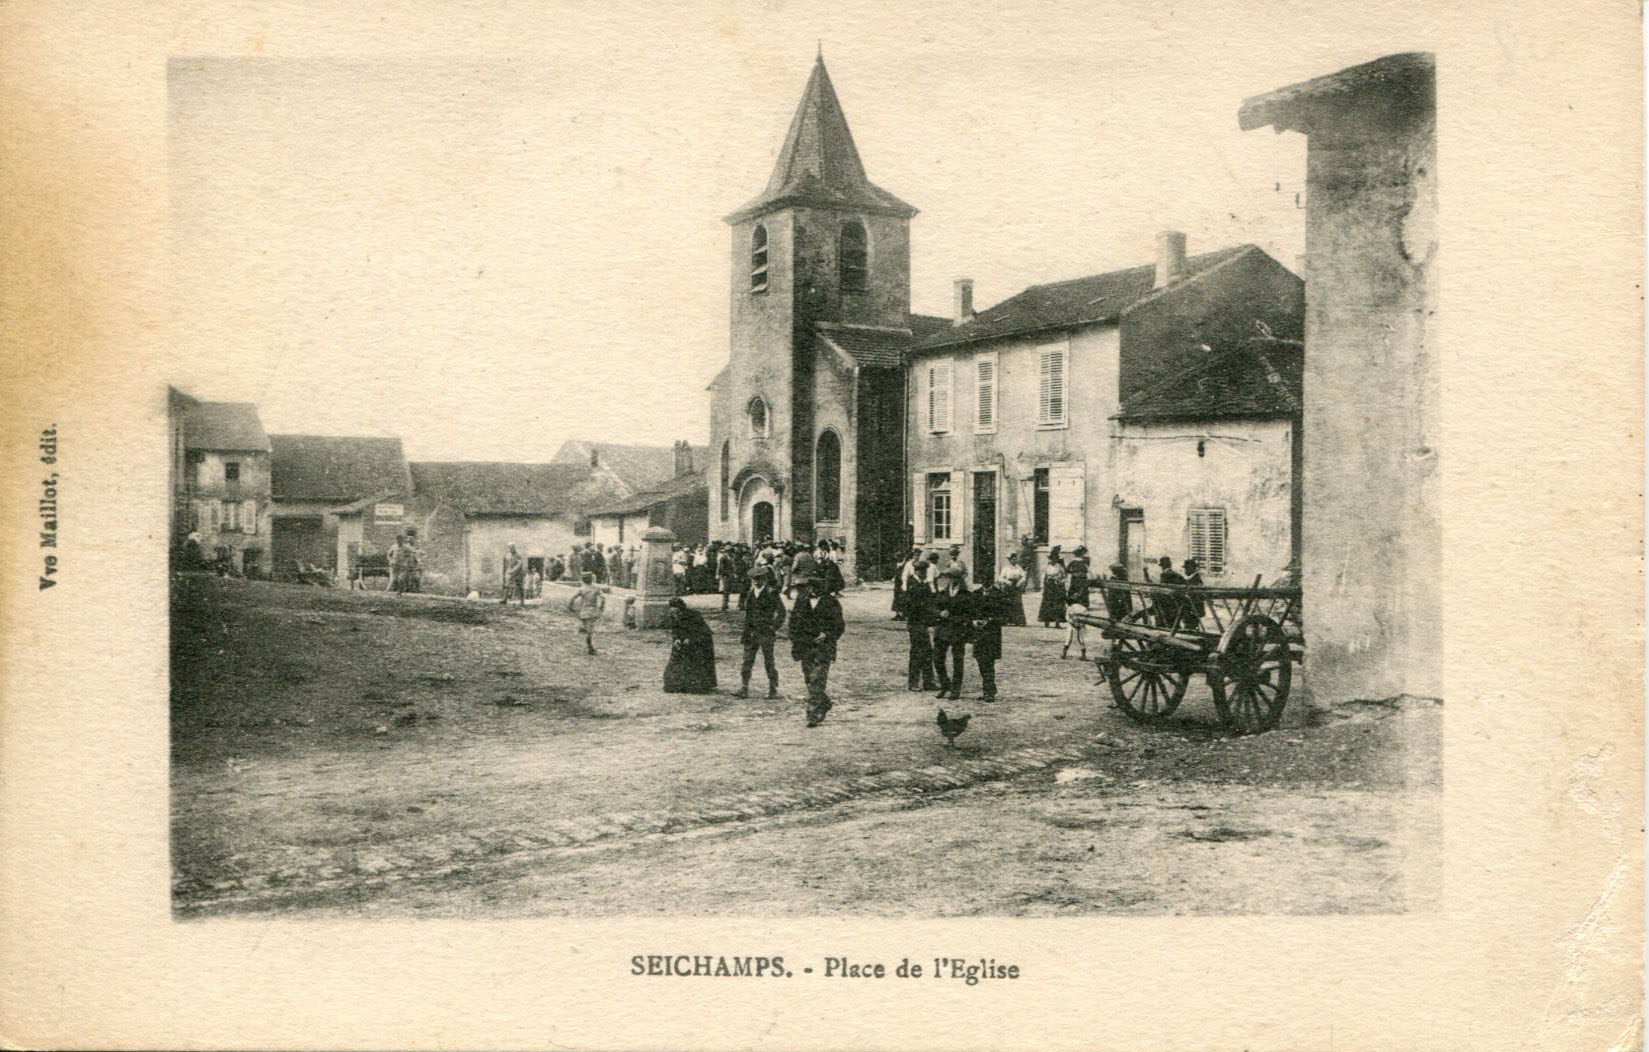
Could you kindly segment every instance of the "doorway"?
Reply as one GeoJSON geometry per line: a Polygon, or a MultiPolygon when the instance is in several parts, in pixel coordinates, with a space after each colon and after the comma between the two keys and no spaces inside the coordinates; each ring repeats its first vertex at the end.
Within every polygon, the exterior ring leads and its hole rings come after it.
{"type": "Polygon", "coordinates": [[[997,474],[993,471],[975,471],[973,477],[973,566],[975,582],[982,585],[995,581],[997,562],[996,534],[997,512],[997,474]]]}
{"type": "Polygon", "coordinates": [[[752,543],[756,545],[764,544],[774,539],[774,508],[772,504],[766,501],[758,501],[752,507],[751,523],[752,543]]]}
{"type": "Polygon", "coordinates": [[[1125,507],[1120,510],[1120,522],[1118,558],[1130,579],[1144,580],[1146,552],[1144,509],[1125,507]]]}

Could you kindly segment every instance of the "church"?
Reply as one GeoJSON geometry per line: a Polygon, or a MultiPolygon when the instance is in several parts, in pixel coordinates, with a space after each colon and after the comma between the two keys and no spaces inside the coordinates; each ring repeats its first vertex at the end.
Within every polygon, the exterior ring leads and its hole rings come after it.
{"type": "Polygon", "coordinates": [[[886,580],[911,543],[960,547],[976,581],[991,581],[1011,552],[1031,548],[1035,563],[1084,543],[1131,566],[1144,557],[1144,514],[1151,510],[1151,552],[1206,559],[1210,521],[1219,523],[1218,552],[1230,541],[1232,572],[1293,566],[1298,535],[1297,446],[1288,423],[1299,411],[1297,371],[1286,366],[1303,333],[1304,282],[1253,244],[1188,256],[1183,234],[1164,232],[1154,264],[1029,289],[987,310],[974,312],[971,280],[958,280],[953,318],[911,313],[909,223],[918,210],[869,181],[821,56],[815,64],[765,191],[731,215],[730,359],[710,386],[709,535],[713,540],[843,542],[849,579],[886,580]],[[1138,477],[1133,446],[1163,438],[1127,428],[1134,398],[1150,393],[1152,420],[1185,420],[1171,439],[1196,450],[1195,468],[1175,464],[1173,478],[1208,475],[1208,450],[1259,448],[1228,425],[1249,419],[1276,420],[1275,453],[1222,467],[1205,493],[1160,495],[1160,480],[1138,477]],[[1255,382],[1203,374],[1261,360],[1243,349],[1258,336],[1271,342],[1265,364],[1243,365],[1255,382]],[[1242,386],[1245,397],[1210,400],[1205,391],[1212,382],[1242,386]],[[1230,491],[1261,498],[1228,508],[1230,491]]]}
{"type": "Polygon", "coordinates": [[[909,223],[918,210],[869,181],[821,57],[812,72],[768,185],[760,196],[726,218],[731,230],[731,360],[711,385],[710,537],[758,543],[767,539],[841,540],[846,548],[850,574],[869,579],[888,578],[906,541],[903,453],[905,355],[916,338],[949,327],[949,319],[911,315],[909,223]]]}

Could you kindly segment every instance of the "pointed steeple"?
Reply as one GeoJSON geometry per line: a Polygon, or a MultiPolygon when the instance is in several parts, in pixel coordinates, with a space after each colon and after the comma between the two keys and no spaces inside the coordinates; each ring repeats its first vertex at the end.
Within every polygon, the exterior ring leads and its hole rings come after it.
{"type": "Polygon", "coordinates": [[[727,218],[729,222],[737,222],[761,212],[789,204],[897,215],[909,218],[918,210],[869,182],[822,57],[821,49],[791,124],[782,149],[764,194],[727,218]]]}

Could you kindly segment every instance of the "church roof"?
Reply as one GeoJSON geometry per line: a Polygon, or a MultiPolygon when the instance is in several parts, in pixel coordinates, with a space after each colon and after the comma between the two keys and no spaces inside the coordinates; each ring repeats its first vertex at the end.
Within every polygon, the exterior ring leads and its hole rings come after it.
{"type": "Polygon", "coordinates": [[[900,368],[903,364],[904,355],[912,343],[910,331],[873,328],[862,328],[833,325],[826,329],[822,325],[818,337],[824,344],[845,354],[861,367],[878,368],[900,368]]]}
{"type": "Polygon", "coordinates": [[[894,215],[909,218],[918,210],[872,183],[868,179],[821,55],[815,64],[769,182],[763,194],[726,218],[728,223],[736,223],[776,208],[797,205],[894,215]]]}
{"type": "Polygon", "coordinates": [[[1185,278],[1162,290],[1155,289],[1156,267],[1150,264],[1065,281],[1034,286],[980,313],[962,325],[945,328],[917,344],[916,351],[943,348],[972,342],[1113,321],[1132,306],[1159,293],[1170,292],[1207,271],[1251,251],[1259,251],[1255,246],[1244,244],[1188,257],[1185,262],[1185,278]]]}
{"type": "Polygon", "coordinates": [[[1138,423],[1179,420],[1286,417],[1301,413],[1303,394],[1303,351],[1299,341],[1258,338],[1210,355],[1207,359],[1125,400],[1115,419],[1138,423]]]}

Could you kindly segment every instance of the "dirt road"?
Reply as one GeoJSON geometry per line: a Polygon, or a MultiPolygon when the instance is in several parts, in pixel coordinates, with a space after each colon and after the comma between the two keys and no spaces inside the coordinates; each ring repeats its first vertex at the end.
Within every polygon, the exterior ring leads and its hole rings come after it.
{"type": "Polygon", "coordinates": [[[848,595],[849,633],[832,684],[839,705],[822,728],[804,728],[795,665],[781,653],[785,698],[735,700],[737,617],[719,622],[708,599],[725,693],[708,696],[663,695],[658,684],[666,649],[662,633],[604,631],[598,658],[582,656],[571,621],[557,611],[193,578],[180,586],[174,611],[173,796],[175,903],[180,915],[299,909],[319,914],[867,913],[897,915],[1390,911],[1423,907],[1435,898],[1440,710],[1370,706],[1326,718],[1298,708],[1270,735],[1225,739],[1199,683],[1169,725],[1140,728],[1110,707],[1092,664],[1060,659],[1055,633],[1037,628],[1007,631],[1000,703],[962,699],[974,722],[954,750],[936,733],[933,697],[904,691],[904,627],[887,619],[885,591],[848,595]]]}

